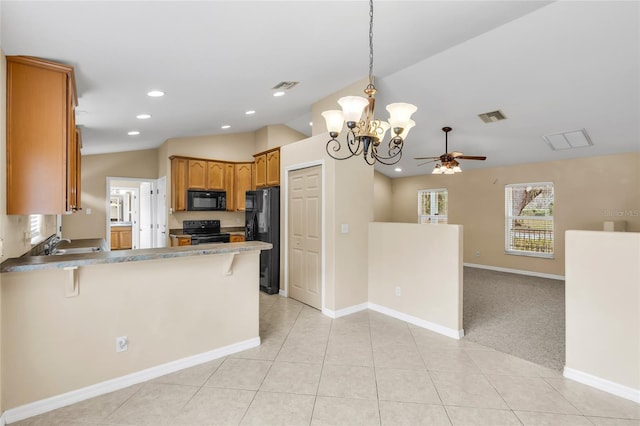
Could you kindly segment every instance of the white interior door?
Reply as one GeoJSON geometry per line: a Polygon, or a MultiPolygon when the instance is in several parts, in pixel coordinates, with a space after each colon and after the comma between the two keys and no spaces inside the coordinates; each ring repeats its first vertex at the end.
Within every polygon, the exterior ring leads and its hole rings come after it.
{"type": "Polygon", "coordinates": [[[140,213],[139,228],[140,239],[139,248],[143,249],[152,247],[153,232],[152,201],[152,193],[151,182],[141,182],[140,187],[140,196],[139,209],[140,213]]]}
{"type": "Polygon", "coordinates": [[[321,310],[322,306],[322,173],[321,166],[315,166],[290,172],[288,179],[288,273],[289,296],[304,303],[321,310]]]}
{"type": "Polygon", "coordinates": [[[156,233],[154,247],[166,247],[167,243],[167,211],[166,180],[166,176],[163,176],[156,181],[156,186],[155,215],[156,233]]]}

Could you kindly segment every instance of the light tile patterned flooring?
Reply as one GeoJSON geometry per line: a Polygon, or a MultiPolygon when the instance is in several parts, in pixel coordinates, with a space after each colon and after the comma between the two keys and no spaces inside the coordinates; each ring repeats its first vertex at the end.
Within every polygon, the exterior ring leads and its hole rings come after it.
{"type": "Polygon", "coordinates": [[[372,311],[365,311],[333,320],[310,308],[293,300],[261,293],[260,331],[262,346],[19,422],[14,425],[161,425],[184,426],[225,425],[508,425],[558,425],[623,426],[640,425],[640,405],[565,379],[558,372],[464,340],[454,340],[372,311]]]}

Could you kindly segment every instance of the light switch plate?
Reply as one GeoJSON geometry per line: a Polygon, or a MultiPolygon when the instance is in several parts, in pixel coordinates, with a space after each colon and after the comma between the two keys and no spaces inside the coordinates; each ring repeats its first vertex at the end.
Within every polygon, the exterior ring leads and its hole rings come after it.
{"type": "Polygon", "coordinates": [[[341,224],[341,233],[345,234],[349,233],[349,224],[341,224]]]}

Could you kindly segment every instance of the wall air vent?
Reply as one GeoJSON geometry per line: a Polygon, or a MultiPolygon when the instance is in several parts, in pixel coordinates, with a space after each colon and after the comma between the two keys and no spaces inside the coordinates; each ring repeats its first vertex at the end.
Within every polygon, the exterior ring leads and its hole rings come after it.
{"type": "Polygon", "coordinates": [[[272,90],[289,90],[299,84],[299,82],[289,81],[282,81],[272,88],[272,90]]]}
{"type": "Polygon", "coordinates": [[[543,139],[550,148],[555,151],[558,150],[565,150],[593,146],[593,144],[585,128],[579,130],[571,131],[548,135],[543,136],[543,139]]]}
{"type": "Polygon", "coordinates": [[[495,111],[479,114],[478,115],[483,122],[486,123],[491,123],[506,119],[507,118],[502,111],[498,110],[495,111]]]}

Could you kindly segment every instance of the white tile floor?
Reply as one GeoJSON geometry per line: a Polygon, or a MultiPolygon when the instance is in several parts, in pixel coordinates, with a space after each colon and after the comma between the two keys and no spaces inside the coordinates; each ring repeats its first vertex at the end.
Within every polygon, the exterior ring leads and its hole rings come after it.
{"type": "Polygon", "coordinates": [[[203,426],[208,425],[562,425],[621,426],[640,425],[640,405],[565,379],[557,372],[467,341],[450,339],[372,311],[365,311],[334,320],[294,300],[261,294],[260,331],[262,346],[19,422],[14,425],[131,425],[203,426]]]}

